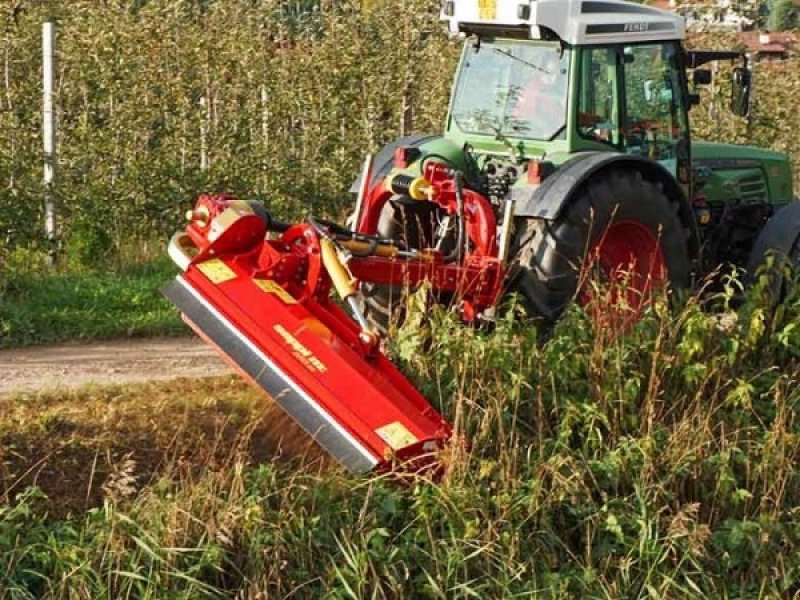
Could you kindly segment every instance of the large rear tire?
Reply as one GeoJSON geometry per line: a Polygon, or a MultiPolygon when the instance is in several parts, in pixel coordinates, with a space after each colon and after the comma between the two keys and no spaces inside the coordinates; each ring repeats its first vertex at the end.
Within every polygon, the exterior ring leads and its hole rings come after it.
{"type": "Polygon", "coordinates": [[[613,280],[623,269],[628,275],[627,284],[644,299],[651,290],[667,283],[674,289],[687,288],[690,282],[689,231],[683,226],[679,217],[679,200],[666,197],[661,182],[646,180],[639,171],[628,169],[609,169],[590,178],[553,221],[534,218],[519,218],[516,224],[516,234],[512,245],[511,290],[519,292],[528,315],[545,324],[553,324],[575,298],[587,302],[587,290],[581,290],[582,276],[595,261],[602,275],[613,280]]]}

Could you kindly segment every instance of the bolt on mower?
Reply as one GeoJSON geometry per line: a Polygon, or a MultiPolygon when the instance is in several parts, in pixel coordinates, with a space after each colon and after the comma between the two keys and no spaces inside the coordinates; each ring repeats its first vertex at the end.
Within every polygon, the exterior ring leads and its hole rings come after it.
{"type": "MultiPolygon", "coordinates": [[[[438,455],[454,435],[451,427],[383,354],[380,343],[390,321],[401,309],[404,291],[426,282],[435,296],[453,302],[466,324],[491,320],[498,302],[508,290],[519,294],[530,317],[547,322],[555,321],[572,301],[586,299],[579,286],[589,260],[608,282],[623,277],[640,299],[657,288],[687,288],[724,264],[755,272],[771,251],[800,264],[800,203],[793,201],[790,162],[784,154],[755,148],[690,140],[689,113],[699,101],[698,87],[711,82],[711,71],[702,67],[714,61],[733,61],[731,111],[746,118],[751,103],[752,63],[742,52],[686,50],[683,17],[624,0],[452,0],[443,2],[441,16],[453,34],[466,38],[443,134],[403,137],[367,159],[351,191],[358,194],[354,213],[347,227],[313,216],[293,225],[274,220],[260,204],[220,195],[202,195],[188,215],[189,225],[171,239],[168,252],[182,272],[163,290],[193,328],[293,417],[315,440],[351,472],[438,467],[438,455]]],[[[775,277],[776,294],[784,283],[775,277]]]]}

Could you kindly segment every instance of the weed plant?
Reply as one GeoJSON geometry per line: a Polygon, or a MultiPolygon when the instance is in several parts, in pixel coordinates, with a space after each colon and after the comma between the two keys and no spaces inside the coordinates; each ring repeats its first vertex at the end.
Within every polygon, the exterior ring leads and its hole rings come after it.
{"type": "Polygon", "coordinates": [[[176,451],[149,483],[137,478],[136,465],[123,460],[103,479],[102,501],[88,511],[55,521],[46,514],[53,501],[31,487],[0,509],[0,586],[7,598],[194,598],[207,597],[452,598],[456,597],[619,598],[782,598],[796,595],[800,578],[800,481],[798,477],[800,378],[800,286],[793,285],[776,312],[771,311],[767,284],[762,280],[737,306],[738,289],[731,280],[717,299],[720,313],[702,311],[697,298],[689,298],[678,311],[656,301],[637,325],[623,332],[594,322],[589,311],[572,308],[544,340],[510,313],[490,335],[460,326],[446,313],[436,311],[398,335],[391,351],[404,370],[472,442],[469,450],[457,443],[443,456],[449,473],[438,486],[422,478],[402,487],[386,476],[359,480],[315,462],[302,469],[279,460],[257,464],[248,449],[255,428],[242,425],[239,439],[227,440],[228,457],[192,465],[176,451]]]}

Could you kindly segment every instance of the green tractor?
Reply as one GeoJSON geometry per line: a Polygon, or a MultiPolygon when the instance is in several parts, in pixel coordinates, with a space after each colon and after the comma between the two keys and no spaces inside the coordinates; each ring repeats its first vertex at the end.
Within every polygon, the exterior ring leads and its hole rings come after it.
{"type": "MultiPolygon", "coordinates": [[[[405,137],[385,147],[354,184],[352,192],[362,190],[354,217],[357,229],[418,248],[454,246],[458,234],[449,218],[430,202],[417,202],[409,193],[396,193],[375,218],[368,218],[369,190],[391,176],[421,179],[429,162],[440,162],[463,175],[464,186],[486,196],[496,211],[500,259],[508,265],[507,287],[519,293],[530,316],[545,322],[554,322],[572,300],[588,298],[580,283],[590,259],[607,280],[625,270],[628,284],[641,298],[652,288],[668,283],[672,289],[689,288],[732,264],[752,278],[773,252],[778,260],[800,263],[800,203],[793,201],[791,165],[786,154],[749,147],[690,140],[689,114],[698,101],[697,87],[711,82],[711,71],[701,67],[713,61],[733,60],[731,110],[744,118],[750,109],[751,71],[747,55],[738,52],[684,50],[684,19],[674,14],[623,0],[453,0],[443,2],[441,15],[452,33],[466,38],[443,134],[405,137]]],[[[383,331],[402,308],[403,290],[386,285],[362,284],[363,310],[373,328],[383,331]]],[[[771,282],[777,298],[782,292],[783,279],[776,275],[771,282]]]]}

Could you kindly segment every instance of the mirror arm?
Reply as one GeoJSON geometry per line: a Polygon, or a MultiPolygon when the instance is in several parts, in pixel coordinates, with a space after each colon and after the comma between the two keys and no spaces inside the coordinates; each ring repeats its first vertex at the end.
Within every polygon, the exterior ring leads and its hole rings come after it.
{"type": "Polygon", "coordinates": [[[695,69],[710,62],[721,60],[735,60],[739,59],[743,60],[746,67],[748,66],[748,62],[747,53],[740,51],[719,51],[691,50],[685,52],[685,61],[687,68],[695,69]]]}

